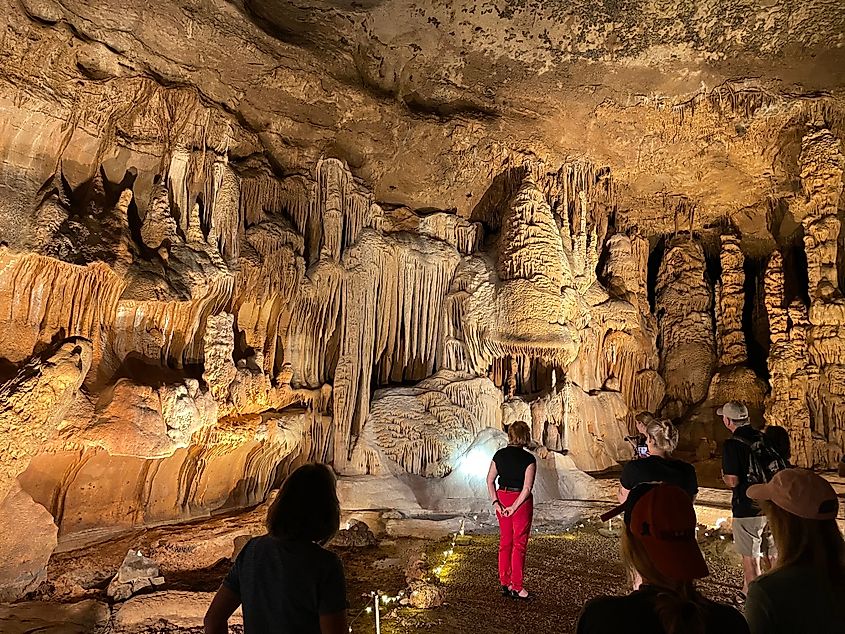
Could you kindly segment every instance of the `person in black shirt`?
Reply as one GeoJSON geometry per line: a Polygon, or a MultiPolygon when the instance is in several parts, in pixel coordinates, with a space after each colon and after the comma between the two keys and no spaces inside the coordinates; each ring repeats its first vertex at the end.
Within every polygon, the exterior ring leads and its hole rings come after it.
{"type": "Polygon", "coordinates": [[[693,465],[670,457],[678,442],[678,432],[669,420],[651,420],[645,425],[646,444],[648,448],[648,457],[628,462],[625,466],[620,477],[619,501],[624,502],[630,490],[640,484],[647,482],[667,482],[678,486],[686,491],[693,498],[698,494],[697,476],[693,465]]]}
{"type": "Polygon", "coordinates": [[[264,634],[270,632],[295,632],[299,634],[348,634],[345,578],[342,564],[337,556],[322,547],[339,529],[340,513],[335,476],[328,466],[320,464],[306,464],[291,473],[268,512],[267,521],[268,534],[251,540],[245,545],[212,601],[204,620],[205,634],[224,634],[228,632],[227,621],[239,605],[243,606],[244,634],[264,634]]]}
{"type": "Polygon", "coordinates": [[[722,478],[726,485],[732,489],[732,529],[734,544],[743,561],[744,584],[740,599],[744,599],[747,594],[749,583],[760,576],[767,521],[758,505],[746,495],[749,484],[748,475],[751,457],[750,444],[762,439],[762,433],[751,426],[747,406],[732,400],[716,410],[728,430],[732,432],[732,437],[724,441],[722,463],[722,478]]]}
{"type": "Polygon", "coordinates": [[[643,585],[625,597],[599,597],[588,602],[579,617],[576,628],[576,634],[716,634],[749,634],[747,622],[736,609],[705,599],[695,587],[694,580],[708,576],[709,572],[695,536],[696,518],[691,497],[679,487],[664,483],[646,483],[633,489],[624,504],[601,517],[604,521],[623,512],[625,526],[621,542],[622,558],[630,574],[642,575],[643,585]]]}
{"type": "Polygon", "coordinates": [[[525,555],[533,517],[533,503],[532,490],[536,473],[536,458],[524,448],[530,443],[530,427],[523,421],[516,421],[508,427],[509,445],[495,452],[489,468],[487,480],[488,492],[496,512],[500,528],[500,538],[498,564],[502,595],[528,600],[530,594],[523,588],[523,575],[525,555]],[[498,489],[495,483],[498,477],[498,489]]]}

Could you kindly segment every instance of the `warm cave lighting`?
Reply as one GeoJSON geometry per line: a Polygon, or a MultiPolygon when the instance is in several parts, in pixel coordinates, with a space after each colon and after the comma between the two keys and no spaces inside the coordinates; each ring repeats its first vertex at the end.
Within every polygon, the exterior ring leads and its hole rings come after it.
{"type": "Polygon", "coordinates": [[[480,478],[486,478],[492,456],[486,451],[480,448],[475,448],[468,453],[463,461],[467,474],[480,478]]]}

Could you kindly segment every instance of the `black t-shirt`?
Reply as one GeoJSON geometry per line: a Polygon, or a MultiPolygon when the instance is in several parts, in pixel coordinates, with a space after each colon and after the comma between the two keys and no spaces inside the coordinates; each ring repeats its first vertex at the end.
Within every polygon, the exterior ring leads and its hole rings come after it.
{"type": "Polygon", "coordinates": [[[499,488],[504,488],[521,489],[524,484],[524,478],[526,469],[532,464],[536,463],[535,457],[524,448],[510,445],[497,451],[493,457],[493,460],[496,465],[498,476],[498,484],[499,488]]]}
{"type": "Polygon", "coordinates": [[[749,442],[755,442],[761,438],[762,433],[747,424],[736,429],[733,436],[725,441],[723,447],[722,470],[725,475],[731,475],[739,477],[739,483],[732,491],[732,516],[740,518],[757,516],[761,514],[760,507],[745,494],[748,488],[748,474],[751,449],[747,444],[738,438],[742,438],[749,442]]]}
{"type": "Polygon", "coordinates": [[[344,571],[342,564],[336,555],[312,542],[284,541],[265,535],[250,540],[243,548],[222,584],[239,595],[241,599],[245,634],[261,634],[272,632],[306,634],[320,634],[319,615],[343,612],[347,608],[344,571]]]}
{"type": "MultiPolygon", "coordinates": [[[[659,590],[653,586],[643,585],[640,589],[626,596],[620,597],[600,597],[587,602],[577,622],[576,634],[666,634],[656,613],[655,604],[659,590]]],[[[706,600],[704,602],[705,634],[749,634],[749,628],[743,616],[733,607],[706,600]]]]}
{"type": "Polygon", "coordinates": [[[690,464],[680,460],[655,456],[648,457],[628,462],[623,469],[620,479],[621,486],[629,490],[640,484],[648,482],[664,482],[678,486],[686,491],[693,497],[698,493],[697,477],[694,467],[690,464]]]}

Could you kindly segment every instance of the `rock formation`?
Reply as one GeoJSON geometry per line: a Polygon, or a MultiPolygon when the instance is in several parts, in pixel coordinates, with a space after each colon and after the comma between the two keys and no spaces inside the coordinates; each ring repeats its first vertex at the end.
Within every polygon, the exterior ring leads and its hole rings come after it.
{"type": "Polygon", "coordinates": [[[659,345],[661,352],[661,373],[666,384],[666,396],[676,403],[676,415],[681,414],[685,408],[704,399],[716,362],[716,345],[713,312],[713,293],[707,277],[704,251],[700,244],[692,237],[680,236],[669,243],[660,267],[656,289],[656,309],[659,326],[659,345]]]}
{"type": "Polygon", "coordinates": [[[809,307],[798,298],[786,305],[784,271],[781,255],[775,251],[770,261],[766,281],[766,300],[771,326],[772,348],[768,359],[773,387],[765,413],[768,422],[786,427],[790,433],[793,461],[800,466],[835,468],[845,446],[845,415],[842,410],[843,405],[841,344],[845,322],[845,306],[838,278],[839,227],[838,206],[842,191],[843,158],[840,141],[826,128],[809,131],[802,140],[800,158],[803,199],[797,203],[797,213],[803,227],[808,279],[809,307]]]}
{"type": "Polygon", "coordinates": [[[741,5],[715,0],[691,13],[650,3],[597,9],[586,4],[491,7],[471,1],[458,12],[424,0],[410,13],[394,1],[347,7],[318,0],[306,10],[267,2],[112,5],[101,0],[0,0],[7,24],[0,66],[0,426],[0,494],[31,520],[45,547],[9,560],[10,597],[37,582],[53,542],[91,542],[119,531],[222,513],[261,503],[297,464],[322,460],[364,491],[401,489],[411,480],[440,493],[478,468],[475,451],[515,420],[526,420],[558,495],[581,480],[578,470],[601,470],[631,456],[625,439],[640,411],[673,417],[688,449],[706,455],[722,433],[712,408],[735,397],[789,430],[798,464],[832,466],[845,447],[841,209],[845,48],[839,46],[845,18],[820,0],[741,5]]]}

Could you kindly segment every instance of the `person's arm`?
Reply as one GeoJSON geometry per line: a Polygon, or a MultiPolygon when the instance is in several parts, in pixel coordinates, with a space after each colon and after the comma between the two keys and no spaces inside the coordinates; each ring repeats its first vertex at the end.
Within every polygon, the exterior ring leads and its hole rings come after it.
{"type": "Polygon", "coordinates": [[[722,477],[723,482],[731,489],[736,488],[739,484],[740,468],[738,451],[736,445],[738,441],[728,439],[723,443],[722,477]]]}
{"type": "Polygon", "coordinates": [[[204,617],[204,630],[205,634],[228,634],[228,620],[241,603],[240,595],[225,585],[222,585],[215,595],[204,617]]]}
{"type": "Polygon", "coordinates": [[[687,463],[689,466],[689,484],[690,486],[689,491],[691,494],[694,502],[699,491],[698,483],[697,478],[697,474],[695,468],[692,464],[687,463]]]}
{"type": "Polygon", "coordinates": [[[330,614],[320,614],[320,630],[321,634],[348,634],[347,616],[346,611],[330,614]]]}
{"type": "Polygon", "coordinates": [[[488,496],[494,509],[500,512],[504,510],[497,497],[495,485],[496,479],[498,475],[495,461],[491,460],[490,466],[488,470],[487,481],[488,496]]]}
{"type": "Polygon", "coordinates": [[[775,619],[772,618],[772,611],[770,601],[764,590],[761,589],[758,583],[752,582],[749,586],[744,612],[751,634],[774,634],[780,631],[775,619]]]}
{"type": "Polygon", "coordinates": [[[536,462],[534,462],[526,468],[523,487],[517,499],[506,509],[504,514],[507,516],[511,515],[521,506],[531,493],[536,475],[536,462]]]}
{"type": "Polygon", "coordinates": [[[321,634],[348,634],[346,588],[344,568],[340,560],[336,555],[331,554],[319,587],[319,601],[320,629],[321,634]]]}
{"type": "Polygon", "coordinates": [[[617,493],[617,497],[620,504],[625,502],[630,492],[638,483],[635,471],[637,470],[638,460],[627,462],[620,475],[620,485],[617,493]]]}

